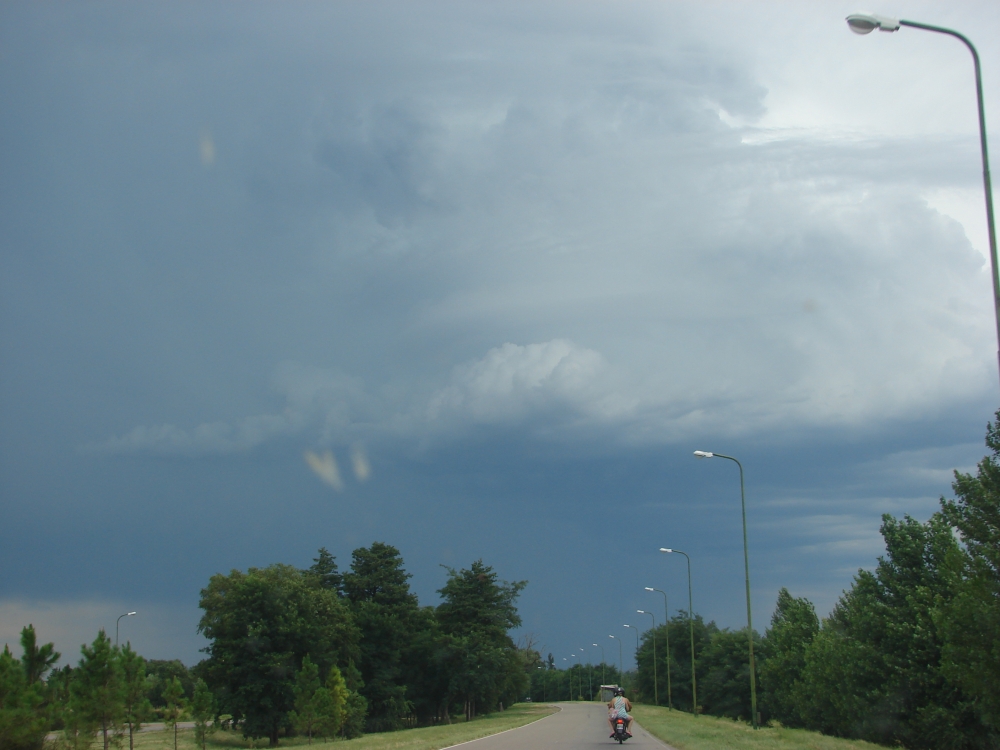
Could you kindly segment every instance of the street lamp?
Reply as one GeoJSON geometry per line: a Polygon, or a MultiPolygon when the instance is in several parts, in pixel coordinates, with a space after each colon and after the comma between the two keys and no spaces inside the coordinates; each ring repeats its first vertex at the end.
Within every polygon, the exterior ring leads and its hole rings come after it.
{"type": "Polygon", "coordinates": [[[604,652],[603,647],[597,643],[593,643],[592,645],[601,649],[602,657],[602,687],[606,682],[606,661],[604,652]]]}
{"type": "Polygon", "coordinates": [[[749,571],[745,505],[744,479],[742,464],[736,459],[726,455],[702,451],[694,451],[694,455],[699,459],[718,457],[733,461],[739,467],[740,477],[741,500],[745,573],[746,598],[748,622],[748,639],[750,674],[752,723],[754,729],[759,728],[758,723],[756,693],[755,661],[753,646],[753,636],[749,571]]]}
{"type": "Polygon", "coordinates": [[[619,675],[620,679],[624,682],[623,662],[622,657],[622,644],[621,639],[613,635],[609,635],[610,638],[617,640],[619,647],[620,654],[619,667],[619,675]]]}
{"type": "Polygon", "coordinates": [[[644,614],[649,614],[653,620],[652,634],[653,648],[654,683],[654,703],[658,706],[658,683],[656,659],[656,646],[655,617],[652,613],[641,610],[637,610],[637,613],[644,614]]]}
{"type": "Polygon", "coordinates": [[[579,650],[588,656],[588,684],[589,698],[591,701],[593,697],[592,680],[593,675],[592,672],[592,661],[586,651],[585,647],[581,647],[579,650]]]}
{"type": "MultiPolygon", "coordinates": [[[[578,696],[582,691],[582,674],[578,672],[578,681],[579,691],[578,696]]],[[[572,666],[570,666],[570,680],[571,692],[572,694],[572,666]]],[[[579,659],[578,655],[575,653],[571,653],[571,657],[579,659]]],[[[571,695],[571,700],[576,700],[574,699],[571,695]]],[[[582,667],[581,670],[582,673],[582,667]]]]}
{"type": "Polygon", "coordinates": [[[116,639],[115,644],[117,648],[119,641],[119,626],[120,620],[124,617],[133,616],[137,614],[134,610],[121,615],[117,618],[116,623],[116,639]]]}
{"type": "Polygon", "coordinates": [[[695,651],[694,646],[693,605],[690,558],[685,552],[679,550],[667,548],[660,548],[660,552],[665,553],[675,553],[684,555],[687,561],[689,600],[689,623],[691,654],[692,699],[693,714],[696,718],[698,714],[696,690],[695,651]]]}
{"type": "MultiPolygon", "coordinates": [[[[984,191],[985,195],[990,257],[992,273],[995,311],[998,341],[1000,347],[1000,275],[998,271],[996,236],[988,155],[980,61],[977,51],[971,41],[959,32],[946,28],[900,19],[894,19],[872,14],[850,14],[846,19],[850,29],[857,34],[867,34],[876,29],[887,32],[896,32],[902,25],[952,36],[964,42],[973,57],[976,86],[984,191]]],[[[998,364],[1000,364],[1000,349],[998,347],[998,364]]]]}
{"type": "MultiPolygon", "coordinates": [[[[624,627],[634,630],[636,637],[636,643],[637,643],[635,656],[636,668],[636,677],[638,677],[638,661],[639,641],[639,637],[638,630],[631,625],[625,624],[624,627]]],[[[635,689],[633,685],[633,690],[635,689]]]]}
{"type": "Polygon", "coordinates": [[[663,595],[665,608],[666,653],[667,673],[668,705],[668,709],[672,710],[671,668],[670,663],[670,653],[669,630],[670,622],[667,595],[665,591],[651,587],[644,587],[646,591],[655,592],[659,592],[663,595]]]}

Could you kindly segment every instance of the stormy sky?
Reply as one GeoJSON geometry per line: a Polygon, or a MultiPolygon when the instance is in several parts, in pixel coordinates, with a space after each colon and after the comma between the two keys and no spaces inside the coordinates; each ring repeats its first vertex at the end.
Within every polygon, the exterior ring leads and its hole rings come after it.
{"type": "MultiPolygon", "coordinates": [[[[0,13],[0,640],[12,643],[29,621],[73,663],[80,645],[127,610],[121,633],[146,657],[199,661],[198,594],[213,573],[283,562],[305,567],[324,545],[346,566],[352,549],[380,540],[400,548],[422,604],[435,604],[447,571],[481,558],[507,580],[529,580],[520,602],[525,634],[558,659],[598,641],[616,658],[609,633],[624,638],[627,667],[636,609],[663,610],[644,585],[667,590],[672,614],[687,601],[683,559],[656,552],[663,545],[692,554],[695,610],[724,627],[745,625],[739,479],[734,463],[693,458],[696,448],[736,456],[744,463],[755,627],[765,629],[781,585],[827,612],[859,567],[872,567],[881,551],[880,514],[928,518],[957,470],[973,470],[999,397],[996,346],[971,56],[957,40],[913,29],[857,37],[843,23],[854,2],[551,2],[541,3],[5,3],[0,13]]],[[[993,2],[895,2],[871,10],[964,30],[980,48],[991,137],[1000,149],[1000,6],[993,2]]]]}

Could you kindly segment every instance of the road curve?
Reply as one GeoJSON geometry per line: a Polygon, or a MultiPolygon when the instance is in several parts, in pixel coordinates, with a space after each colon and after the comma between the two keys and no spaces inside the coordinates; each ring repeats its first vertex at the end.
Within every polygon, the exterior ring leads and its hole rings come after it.
{"type": "MultiPolygon", "coordinates": [[[[607,707],[601,703],[567,702],[554,704],[561,709],[557,713],[521,727],[454,746],[463,750],[554,750],[561,747],[567,750],[610,750],[618,747],[618,743],[609,738],[610,730],[607,721],[607,707]]],[[[633,737],[625,742],[621,750],[674,750],[646,732],[643,728],[633,723],[633,737]]]]}

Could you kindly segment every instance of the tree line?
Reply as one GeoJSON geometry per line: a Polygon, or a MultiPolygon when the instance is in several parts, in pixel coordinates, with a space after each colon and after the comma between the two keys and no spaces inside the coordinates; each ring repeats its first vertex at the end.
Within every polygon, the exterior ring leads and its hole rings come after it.
{"type": "MultiPolygon", "coordinates": [[[[982,750],[1000,748],[1000,410],[988,428],[986,443],[991,452],[979,463],[976,475],[955,472],[954,499],[941,499],[940,509],[926,523],[884,515],[880,529],[887,550],[872,571],[859,570],[849,590],[845,591],[828,617],[820,621],[811,602],[781,589],[771,622],[763,637],[754,632],[760,718],[787,726],[813,729],[827,734],[916,749],[982,750]]],[[[750,675],[746,632],[723,629],[694,617],[697,694],[700,712],[746,720],[751,717],[750,675]]],[[[670,641],[673,706],[692,711],[688,617],[681,614],[645,635],[639,651],[637,685],[643,700],[653,702],[653,641],[656,637],[659,703],[666,704],[665,643],[670,641]]]]}
{"type": "Polygon", "coordinates": [[[515,603],[526,581],[506,582],[479,559],[463,570],[449,569],[438,606],[419,606],[398,549],[377,541],[369,547],[353,550],[350,568],[340,573],[333,555],[323,547],[307,570],[283,564],[213,575],[201,594],[199,631],[208,638],[207,657],[189,671],[179,662],[147,662],[127,644],[119,649],[102,630],[92,644],[82,647],[78,666],[52,670],[60,656],[51,643],[38,647],[31,625],[22,631],[22,657],[18,661],[7,646],[0,656],[0,747],[12,750],[38,750],[47,732],[61,728],[65,750],[84,750],[98,738],[105,748],[123,732],[130,736],[144,723],[158,719],[173,727],[185,711],[196,723],[197,740],[204,747],[208,732],[221,724],[238,729],[246,738],[267,738],[272,748],[286,735],[355,737],[367,731],[385,731],[449,721],[457,713],[469,719],[523,699],[529,688],[528,670],[541,660],[535,650],[515,644],[508,632],[521,624],[515,603]]]}

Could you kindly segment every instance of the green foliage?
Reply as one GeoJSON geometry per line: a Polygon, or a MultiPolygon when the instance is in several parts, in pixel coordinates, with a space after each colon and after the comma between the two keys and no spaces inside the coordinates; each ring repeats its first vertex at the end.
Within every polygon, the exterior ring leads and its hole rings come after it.
{"type": "Polygon", "coordinates": [[[360,667],[365,687],[362,692],[368,704],[367,729],[372,732],[397,730],[402,727],[402,719],[412,711],[412,703],[406,699],[405,666],[413,655],[411,646],[415,628],[421,620],[416,596],[410,591],[408,580],[411,576],[405,572],[399,551],[395,547],[376,541],[368,548],[360,548],[353,551],[351,569],[343,575],[343,588],[350,603],[355,622],[361,632],[360,653],[360,667]]]}
{"type": "Polygon", "coordinates": [[[205,750],[207,738],[211,730],[216,708],[214,696],[203,679],[197,678],[191,704],[191,714],[195,724],[195,734],[196,742],[205,750]]]}
{"type": "MultiPolygon", "coordinates": [[[[668,636],[670,644],[671,689],[674,708],[690,712],[692,708],[691,659],[691,626],[686,612],[681,612],[664,625],[660,625],[656,630],[657,644],[665,644],[668,636]]],[[[636,676],[636,693],[651,701],[653,694],[653,649],[651,631],[647,631],[641,642],[638,657],[638,672],[636,676]]],[[[704,670],[700,663],[703,653],[719,629],[714,622],[705,623],[700,615],[695,615],[693,623],[695,658],[697,674],[699,705],[705,706],[702,683],[704,670]]],[[[661,705],[667,702],[666,649],[662,648],[663,654],[658,648],[657,655],[659,662],[656,668],[661,705]]]]}
{"type": "Polygon", "coordinates": [[[152,706],[161,710],[167,703],[163,695],[166,686],[175,678],[181,682],[185,699],[191,699],[193,695],[195,679],[190,670],[179,660],[146,660],[146,673],[150,680],[149,700],[152,706]]]}
{"type": "Polygon", "coordinates": [[[29,625],[22,629],[20,640],[23,651],[21,661],[28,684],[32,685],[41,681],[46,673],[58,660],[61,655],[54,650],[54,644],[49,643],[39,647],[37,643],[37,639],[33,624],[29,625]]]}
{"type": "Polygon", "coordinates": [[[347,664],[357,653],[358,632],[345,606],[334,591],[316,585],[313,577],[287,565],[274,565],[263,569],[252,568],[245,573],[235,570],[227,576],[216,574],[202,591],[200,605],[204,612],[198,628],[211,642],[202,672],[219,699],[221,709],[239,719],[246,737],[268,737],[271,746],[277,746],[280,731],[287,723],[288,714],[294,707],[294,679],[305,655],[309,654],[322,673],[335,664],[347,664]]]}
{"type": "Polygon", "coordinates": [[[0,656],[0,747],[12,750],[37,750],[42,747],[47,729],[47,722],[45,714],[39,710],[43,701],[42,685],[29,682],[21,663],[15,660],[6,644],[0,656]]]}
{"type": "Polygon", "coordinates": [[[461,700],[467,719],[475,716],[478,708],[489,712],[501,701],[511,705],[528,691],[528,679],[516,647],[507,631],[522,624],[514,603],[527,582],[502,582],[490,566],[477,559],[469,568],[458,571],[449,568],[448,582],[439,591],[444,600],[437,610],[437,619],[444,637],[449,700],[461,700]]]}
{"type": "Polygon", "coordinates": [[[937,603],[935,622],[943,634],[942,668],[947,676],[969,694],[982,721],[1000,733],[1000,410],[994,423],[988,426],[986,443],[991,453],[979,463],[976,477],[956,472],[953,487],[957,499],[942,502],[942,516],[958,532],[964,548],[955,552],[950,562],[950,581],[955,593],[952,598],[942,597],[937,603]]]}
{"type": "Polygon", "coordinates": [[[124,715],[124,683],[117,651],[102,628],[89,648],[85,645],[81,648],[82,658],[70,684],[70,707],[73,719],[67,727],[79,737],[85,737],[92,728],[100,729],[102,735],[104,750],[108,749],[113,732],[121,726],[124,715]]]}
{"type": "Polygon", "coordinates": [[[164,686],[163,697],[165,701],[165,706],[163,714],[164,723],[167,729],[173,731],[174,739],[174,750],[177,750],[177,723],[180,718],[186,702],[182,684],[178,678],[174,677],[164,686]]]}
{"type": "Polygon", "coordinates": [[[142,722],[147,720],[152,713],[152,707],[147,697],[151,685],[146,676],[146,663],[144,659],[132,650],[131,646],[128,642],[121,650],[119,655],[123,684],[123,719],[129,730],[129,744],[130,750],[134,747],[134,734],[140,730],[142,722]]]}
{"type": "MultiPolygon", "coordinates": [[[[704,713],[750,722],[751,712],[751,699],[748,639],[746,630],[734,631],[724,629],[713,633],[707,647],[698,659],[697,666],[701,673],[698,682],[699,701],[704,713]]],[[[760,637],[754,632],[755,652],[759,649],[760,637]]]]}
{"type": "Polygon", "coordinates": [[[765,712],[786,726],[803,726],[803,721],[796,704],[796,697],[801,691],[800,681],[806,662],[806,651],[819,631],[819,621],[812,603],[804,598],[793,598],[785,587],[779,592],[770,627],[765,634],[760,652],[761,658],[758,669],[761,687],[761,704],[765,712]]]}
{"type": "Polygon", "coordinates": [[[307,569],[305,573],[315,578],[317,585],[323,588],[336,592],[338,595],[342,593],[343,577],[339,572],[336,563],[336,559],[325,547],[321,547],[318,552],[318,556],[314,560],[314,564],[307,569]]]}
{"type": "Polygon", "coordinates": [[[945,519],[936,514],[926,524],[884,516],[881,530],[887,546],[874,572],[859,571],[851,590],[846,593],[807,649],[798,708],[805,725],[828,733],[914,748],[981,748],[996,742],[976,715],[974,703],[960,687],[948,679],[942,665],[943,637],[933,618],[934,606],[953,598],[946,562],[957,554],[958,546],[945,519]]]}

